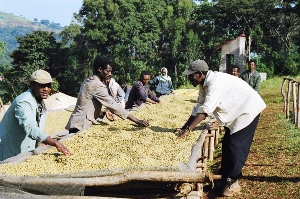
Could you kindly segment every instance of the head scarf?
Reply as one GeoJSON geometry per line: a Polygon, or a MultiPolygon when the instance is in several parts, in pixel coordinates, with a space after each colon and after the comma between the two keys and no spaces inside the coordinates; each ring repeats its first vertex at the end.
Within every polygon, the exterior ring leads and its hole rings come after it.
{"type": "Polygon", "coordinates": [[[157,77],[159,81],[166,82],[167,81],[171,81],[171,76],[170,78],[167,74],[168,72],[167,68],[164,67],[160,69],[162,70],[160,71],[165,70],[166,72],[167,73],[163,76],[162,74],[157,77]]]}

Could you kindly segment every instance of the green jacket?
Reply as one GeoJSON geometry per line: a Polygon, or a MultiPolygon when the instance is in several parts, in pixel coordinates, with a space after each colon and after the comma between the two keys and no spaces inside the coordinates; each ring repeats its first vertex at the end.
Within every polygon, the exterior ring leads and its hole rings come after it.
{"type": "Polygon", "coordinates": [[[40,115],[38,111],[38,106],[35,98],[30,89],[16,97],[3,117],[0,123],[0,162],[6,159],[14,156],[22,152],[30,151],[35,149],[37,142],[42,142],[49,136],[44,133],[44,129],[46,122],[47,115],[47,111],[40,115]]]}
{"type": "Polygon", "coordinates": [[[250,80],[249,82],[249,71],[246,71],[242,73],[239,77],[245,81],[255,90],[259,93],[260,87],[261,77],[259,73],[255,70],[254,71],[250,80]]]}

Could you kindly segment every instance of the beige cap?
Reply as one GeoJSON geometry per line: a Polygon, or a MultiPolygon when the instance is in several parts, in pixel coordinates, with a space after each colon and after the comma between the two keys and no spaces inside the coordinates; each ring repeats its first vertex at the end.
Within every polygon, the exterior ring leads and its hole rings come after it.
{"type": "Polygon", "coordinates": [[[196,72],[203,71],[208,71],[209,69],[209,68],[206,62],[203,60],[197,59],[199,60],[197,60],[193,62],[189,65],[188,69],[183,72],[184,75],[188,75],[192,74],[196,72]]]}
{"type": "Polygon", "coordinates": [[[38,70],[34,72],[33,72],[30,78],[30,81],[34,81],[41,84],[45,84],[54,82],[51,77],[51,76],[47,71],[43,70],[38,70]]]}

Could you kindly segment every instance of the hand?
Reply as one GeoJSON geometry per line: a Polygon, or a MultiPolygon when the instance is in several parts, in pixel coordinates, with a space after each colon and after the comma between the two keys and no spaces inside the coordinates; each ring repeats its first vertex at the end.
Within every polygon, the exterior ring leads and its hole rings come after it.
{"type": "Polygon", "coordinates": [[[105,114],[106,114],[106,118],[111,121],[112,121],[116,120],[114,118],[114,116],[108,109],[105,114]]]}
{"type": "Polygon", "coordinates": [[[175,129],[173,132],[177,137],[181,131],[181,129],[177,128],[179,129],[175,129]]]}
{"type": "Polygon", "coordinates": [[[185,129],[180,131],[177,136],[178,136],[177,139],[183,138],[183,137],[187,136],[190,132],[191,131],[189,127],[188,127],[185,129]]]}
{"type": "Polygon", "coordinates": [[[138,120],[136,123],[141,126],[145,127],[149,126],[149,125],[148,121],[144,120],[138,120]]]}
{"type": "Polygon", "coordinates": [[[57,141],[55,144],[55,146],[59,152],[61,152],[65,155],[69,156],[73,155],[64,145],[57,141]]]}

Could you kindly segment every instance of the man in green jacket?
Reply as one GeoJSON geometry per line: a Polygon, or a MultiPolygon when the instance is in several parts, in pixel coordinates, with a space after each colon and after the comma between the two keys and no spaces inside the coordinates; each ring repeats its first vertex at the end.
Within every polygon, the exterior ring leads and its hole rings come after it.
{"type": "Polygon", "coordinates": [[[256,69],[256,65],[255,61],[251,60],[248,63],[248,70],[242,73],[239,77],[248,83],[253,89],[259,93],[261,78],[260,74],[254,69],[256,69]]]}
{"type": "Polygon", "coordinates": [[[30,87],[28,90],[16,97],[3,117],[2,121],[0,123],[0,162],[6,159],[17,155],[20,153],[34,150],[39,142],[56,147],[58,151],[63,153],[65,155],[73,155],[63,144],[47,135],[44,131],[47,115],[47,110],[44,101],[49,95],[51,88],[51,84],[53,81],[49,73],[43,70],[37,70],[30,76],[30,87]]]}

